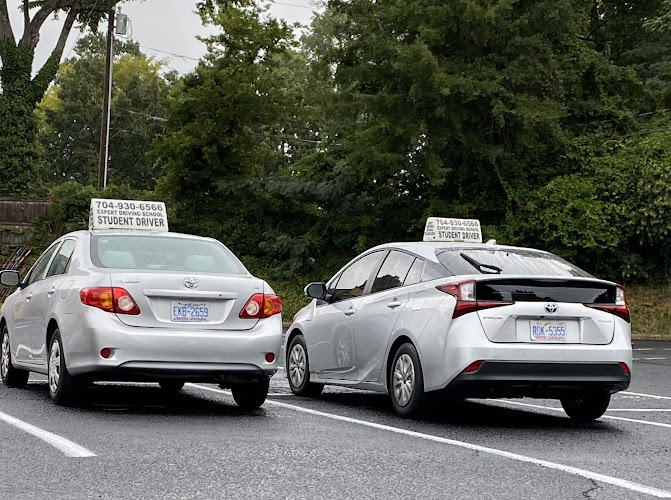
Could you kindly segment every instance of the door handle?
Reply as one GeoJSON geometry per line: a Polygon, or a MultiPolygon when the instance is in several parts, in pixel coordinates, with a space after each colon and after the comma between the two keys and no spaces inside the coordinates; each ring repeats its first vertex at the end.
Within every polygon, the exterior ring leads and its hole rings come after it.
{"type": "Polygon", "coordinates": [[[51,296],[51,295],[55,293],[56,289],[55,285],[51,290],[47,292],[47,295],[51,296]]]}
{"type": "Polygon", "coordinates": [[[29,301],[32,297],[32,293],[30,293],[27,297],[27,301],[29,301]]]}
{"type": "Polygon", "coordinates": [[[403,303],[395,298],[393,301],[387,304],[387,308],[388,307],[391,309],[393,309],[401,305],[403,303]]]}
{"type": "Polygon", "coordinates": [[[350,316],[354,314],[355,312],[356,311],[352,308],[348,309],[349,310],[344,311],[344,313],[346,316],[350,316]]]}

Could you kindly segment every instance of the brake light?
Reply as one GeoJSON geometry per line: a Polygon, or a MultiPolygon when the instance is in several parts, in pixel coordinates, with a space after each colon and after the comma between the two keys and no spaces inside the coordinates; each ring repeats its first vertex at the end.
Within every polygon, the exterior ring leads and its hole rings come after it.
{"type": "Polygon", "coordinates": [[[457,301],[453,314],[453,319],[475,311],[497,307],[511,305],[513,302],[503,301],[478,301],[475,294],[476,284],[474,280],[469,280],[465,281],[438,285],[436,288],[441,291],[455,297],[457,301]]]}
{"type": "Polygon", "coordinates": [[[615,304],[584,304],[585,306],[613,314],[623,319],[630,324],[631,321],[630,316],[630,312],[626,303],[626,296],[624,287],[617,285],[616,292],[615,304]]]}
{"type": "Polygon", "coordinates": [[[272,294],[267,295],[260,293],[256,293],[250,298],[241,311],[239,315],[240,319],[261,319],[270,317],[281,312],[282,310],[282,302],[279,296],[272,294]]]}
{"type": "Polygon", "coordinates": [[[133,298],[124,288],[118,287],[92,287],[80,289],[80,299],[83,304],[118,314],[139,315],[140,310],[133,298]]]}

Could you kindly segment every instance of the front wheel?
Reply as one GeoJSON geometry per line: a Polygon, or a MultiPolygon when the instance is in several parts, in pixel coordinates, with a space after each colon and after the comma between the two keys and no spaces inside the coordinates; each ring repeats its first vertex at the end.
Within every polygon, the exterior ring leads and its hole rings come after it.
{"type": "Polygon", "coordinates": [[[235,385],[231,387],[231,391],[236,404],[243,409],[248,410],[253,410],[261,407],[266,400],[269,388],[269,378],[267,377],[258,382],[235,385]]]}
{"type": "Polygon", "coordinates": [[[397,415],[403,418],[413,418],[418,416],[425,410],[427,398],[424,392],[423,374],[418,354],[414,346],[408,342],[399,347],[394,356],[389,375],[388,385],[392,404],[397,415]]]}
{"type": "Polygon", "coordinates": [[[565,397],[560,400],[563,408],[566,413],[571,419],[582,422],[589,422],[597,419],[605,413],[609,405],[610,397],[610,393],[586,393],[576,397],[565,397]]]}
{"type": "Polygon", "coordinates": [[[304,337],[301,335],[296,335],[292,340],[289,346],[286,363],[286,372],[290,387],[293,393],[298,396],[311,397],[315,397],[322,393],[324,385],[310,382],[310,376],[307,349],[304,337]]]}
{"type": "Polygon", "coordinates": [[[0,334],[1,338],[0,363],[0,374],[4,385],[8,387],[17,388],[22,388],[26,386],[29,376],[29,372],[27,371],[17,369],[12,366],[11,359],[11,353],[8,329],[6,325],[4,325],[0,334]]]}
{"type": "Polygon", "coordinates": [[[62,341],[59,330],[57,328],[51,339],[50,343],[48,361],[48,386],[50,398],[58,405],[68,405],[75,401],[77,393],[80,387],[76,378],[69,373],[66,366],[65,357],[62,341]]]}

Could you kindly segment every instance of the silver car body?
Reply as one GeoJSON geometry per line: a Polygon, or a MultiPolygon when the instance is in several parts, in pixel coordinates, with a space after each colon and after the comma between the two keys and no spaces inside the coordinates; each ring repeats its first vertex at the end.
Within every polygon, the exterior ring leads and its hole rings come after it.
{"type": "MultiPolygon", "coordinates": [[[[405,342],[411,342],[417,350],[421,363],[425,391],[449,390],[462,396],[493,397],[516,396],[555,397],[567,388],[597,388],[612,392],[625,389],[629,384],[632,359],[630,323],[617,315],[574,302],[536,301],[515,300],[508,305],[472,312],[453,318],[457,299],[436,287],[469,280],[481,284],[506,278],[552,280],[553,276],[546,274],[522,276],[478,273],[473,267],[473,274],[440,275],[443,266],[436,255],[442,250],[487,250],[536,252],[540,256],[549,254],[536,250],[478,243],[415,242],[386,244],[370,249],[343,267],[325,286],[329,291],[347,269],[371,254],[379,254],[379,258],[371,268],[363,294],[333,303],[315,299],[295,315],[285,345],[289,345],[294,335],[303,334],[307,347],[311,382],[346,386],[388,393],[389,369],[396,347],[405,342]],[[419,282],[371,293],[371,285],[390,251],[405,253],[416,262],[423,262],[423,276],[419,282]],[[565,322],[566,336],[561,343],[532,341],[528,335],[531,323],[546,318],[565,322]],[[475,361],[484,361],[483,365],[472,373],[463,373],[475,361]],[[551,314],[544,309],[551,302],[551,314]],[[619,364],[627,364],[627,371],[619,364]]],[[[570,282],[579,287],[581,283],[616,287],[614,283],[596,279],[583,272],[586,276],[570,276],[570,282]]]]}
{"type": "MultiPolygon", "coordinates": [[[[279,353],[282,335],[280,313],[264,319],[241,319],[239,313],[254,293],[274,294],[272,288],[264,281],[251,275],[234,255],[216,240],[175,233],[156,233],[156,237],[185,240],[209,240],[222,246],[242,269],[240,274],[142,269],[121,269],[104,267],[92,257],[92,239],[104,235],[123,235],[135,237],[153,237],[136,232],[108,231],[79,231],[65,235],[54,242],[34,265],[28,276],[38,272],[40,276],[32,276],[30,285],[18,288],[5,302],[0,312],[0,321],[8,326],[13,366],[46,375],[49,338],[57,327],[60,331],[68,371],[73,375],[86,375],[95,380],[159,380],[165,378],[178,378],[182,380],[209,380],[224,383],[237,378],[270,376],[277,371],[277,360],[266,361],[266,353],[279,353]],[[79,291],[88,287],[121,287],[128,291],[141,311],[138,315],[117,314],[83,304],[79,291]],[[211,305],[209,318],[206,322],[173,323],[170,316],[170,301],[206,301],[211,305]],[[57,262],[61,245],[75,245],[67,264],[57,262]],[[100,355],[103,348],[111,349],[111,356],[106,359],[100,355]],[[61,272],[48,275],[54,269],[61,272]]],[[[111,256],[123,263],[123,251],[111,256]]]]}

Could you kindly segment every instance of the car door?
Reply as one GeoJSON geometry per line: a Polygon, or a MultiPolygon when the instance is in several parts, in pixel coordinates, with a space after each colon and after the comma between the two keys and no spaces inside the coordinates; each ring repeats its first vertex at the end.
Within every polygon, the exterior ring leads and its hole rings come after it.
{"type": "Polygon", "coordinates": [[[77,242],[73,239],[65,239],[55,252],[45,275],[43,279],[35,283],[29,307],[32,358],[39,363],[46,363],[46,333],[51,311],[58,297],[61,287],[66,279],[65,274],[77,242]]]}
{"type": "Polygon", "coordinates": [[[38,286],[45,274],[49,264],[61,241],[59,241],[48,248],[38,259],[29,272],[21,289],[17,293],[12,312],[11,333],[11,344],[15,352],[12,353],[17,362],[34,363],[39,363],[39,359],[34,357],[31,331],[34,326],[34,316],[36,309],[36,302],[32,300],[37,291],[38,286]]]}
{"type": "Polygon", "coordinates": [[[320,378],[348,380],[353,378],[353,317],[363,294],[386,251],[379,250],[360,257],[343,270],[337,278],[329,282],[331,288],[327,292],[326,301],[316,305],[310,328],[310,334],[306,338],[312,371],[320,378]]]}
{"type": "Polygon", "coordinates": [[[359,381],[377,381],[383,364],[385,351],[397,320],[409,299],[409,289],[403,285],[413,264],[416,259],[414,255],[397,250],[391,250],[385,258],[372,283],[370,292],[362,298],[353,319],[355,379],[359,381]]]}

